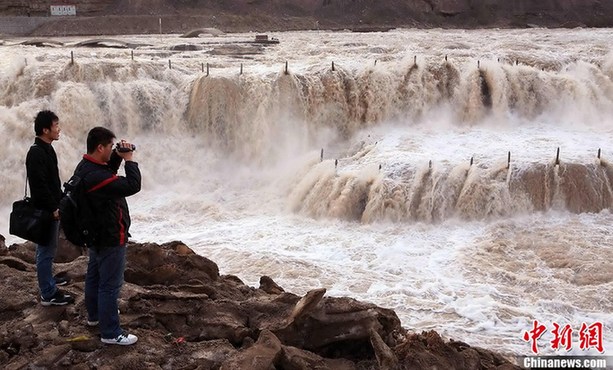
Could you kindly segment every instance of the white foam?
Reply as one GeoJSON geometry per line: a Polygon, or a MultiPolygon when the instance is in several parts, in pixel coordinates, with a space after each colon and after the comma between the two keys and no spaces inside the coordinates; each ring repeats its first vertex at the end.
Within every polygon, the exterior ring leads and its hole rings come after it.
{"type": "MultiPolygon", "coordinates": [[[[0,219],[8,220],[10,203],[20,197],[23,187],[23,160],[31,139],[31,121],[37,109],[50,108],[58,112],[64,129],[61,140],[54,144],[59,156],[62,179],[66,180],[83,151],[85,134],[92,125],[105,124],[138,144],[136,156],[143,173],[143,191],[129,199],[133,221],[132,232],[136,241],[164,242],[178,238],[218,264],[223,274],[234,274],[255,287],[261,275],[268,275],[288,291],[301,295],[314,288],[326,287],[329,295],[347,295],[395,310],[406,327],[416,331],[433,329],[467,343],[515,354],[529,354],[529,345],[521,337],[535,318],[550,328],[553,321],[578,329],[581,323],[603,322],[606,353],[612,351],[613,280],[610,274],[613,257],[609,211],[578,215],[555,211],[507,216],[501,211],[493,219],[466,221],[450,218],[424,223],[413,220],[397,222],[374,218],[374,222],[344,221],[322,211],[317,219],[293,211],[323,177],[358,180],[337,183],[341,196],[350,196],[353,185],[427,171],[429,160],[435,173],[465,174],[471,156],[481,172],[505,167],[509,150],[514,168],[552,162],[559,146],[562,162],[592,164],[600,147],[605,159],[613,155],[612,97],[613,59],[610,49],[611,29],[594,30],[394,30],[388,33],[292,32],[279,34],[282,43],[246,60],[227,55],[209,55],[204,52],[170,53],[161,49],[186,41],[175,36],[123,36],[119,39],[153,44],[136,50],[133,64],[126,50],[74,48],[78,67],[68,67],[68,48],[3,47],[0,51],[0,79],[14,90],[1,92],[0,122],[2,169],[0,173],[0,219]],[[317,104],[310,117],[325,118],[316,128],[281,109],[287,96],[275,94],[272,85],[294,82],[280,78],[286,60],[293,77],[300,74],[311,83],[310,99],[323,99],[331,62],[357,84],[366,81],[373,106],[363,127],[354,127],[346,142],[329,123],[345,124],[344,116],[317,104]],[[202,78],[201,62],[211,62],[211,76],[229,79],[218,86],[241,86],[246,94],[225,107],[225,101],[207,102],[212,111],[239,112],[239,119],[224,118],[213,123],[236,123],[243,131],[230,131],[241,155],[221,150],[210,136],[216,132],[195,130],[186,119],[193,84],[202,78]],[[464,78],[459,101],[437,103],[434,92],[414,84],[409,112],[397,112],[392,97],[417,55],[418,66],[439,66],[446,54],[464,78]],[[476,96],[470,81],[477,76],[477,59],[495,82],[494,108],[489,116],[467,102],[476,96]],[[538,85],[540,80],[548,83],[534,94],[549,97],[545,110],[539,112],[528,98],[513,94],[531,91],[512,84],[538,85]],[[516,98],[524,102],[519,111],[511,109],[516,98]],[[245,76],[237,77],[240,63],[245,63],[245,76]],[[324,151],[324,163],[318,164],[321,147],[324,151]],[[168,70],[167,58],[173,59],[173,70],[168,70]],[[517,58],[524,66],[510,67],[517,58]]],[[[251,40],[253,34],[223,35],[229,41],[251,40]]],[[[19,240],[8,235],[7,222],[0,230],[10,244],[19,240]]],[[[219,37],[200,37],[197,42],[219,42],[219,37]]],[[[479,179],[480,171],[468,175],[479,179]]]]}

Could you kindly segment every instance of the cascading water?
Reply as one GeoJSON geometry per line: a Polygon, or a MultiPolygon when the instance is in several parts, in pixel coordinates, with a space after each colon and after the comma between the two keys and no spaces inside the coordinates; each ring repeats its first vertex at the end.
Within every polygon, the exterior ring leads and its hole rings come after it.
{"type": "MultiPolygon", "coordinates": [[[[202,45],[202,51],[171,52],[172,45],[186,42],[175,36],[125,36],[121,38],[139,45],[133,62],[126,50],[75,48],[73,39],[58,39],[68,46],[57,48],[30,48],[8,39],[0,49],[0,154],[0,214],[7,222],[0,229],[9,244],[20,240],[7,234],[10,203],[21,197],[25,178],[24,157],[33,138],[32,122],[37,110],[52,109],[61,117],[62,137],[55,144],[62,180],[68,179],[85,148],[85,135],[92,126],[103,125],[137,144],[136,158],[143,173],[143,191],[130,199],[135,240],[160,242],[179,238],[219,264],[222,273],[234,274],[254,286],[262,275],[269,275],[285,289],[300,294],[317,287],[326,287],[330,295],[347,295],[395,309],[406,327],[416,330],[435,329],[455,339],[513,354],[528,354],[529,346],[521,337],[535,319],[548,324],[605,323],[605,338],[613,337],[613,247],[610,211],[612,205],[613,77],[612,30],[507,30],[503,31],[395,30],[387,33],[355,34],[347,32],[289,32],[280,34],[281,44],[246,55],[231,45],[252,35],[229,35],[189,40],[202,45]],[[210,74],[203,73],[203,62],[210,63],[210,74]],[[70,63],[70,51],[75,50],[75,64],[70,63]],[[221,53],[220,42],[230,45],[221,53]]],[[[604,340],[607,351],[612,351],[611,340],[604,340]]]]}

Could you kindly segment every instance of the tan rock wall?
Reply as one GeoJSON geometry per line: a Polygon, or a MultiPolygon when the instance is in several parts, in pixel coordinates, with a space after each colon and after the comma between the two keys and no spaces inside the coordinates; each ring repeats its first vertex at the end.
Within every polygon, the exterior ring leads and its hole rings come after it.
{"type": "Polygon", "coordinates": [[[0,15],[27,16],[25,15],[39,16],[50,15],[50,5],[75,5],[77,9],[77,15],[90,15],[103,13],[108,11],[117,0],[5,0],[0,3],[0,15]]]}
{"type": "MultiPolygon", "coordinates": [[[[414,26],[419,27],[524,27],[534,25],[549,27],[573,27],[577,26],[600,27],[613,27],[613,0],[441,0],[230,0],[22,0],[5,0],[0,3],[0,16],[49,16],[49,5],[76,4],[78,16],[105,16],[109,15],[149,17],[174,16],[187,17],[206,16],[210,19],[233,18],[230,23],[217,22],[214,26],[223,29],[250,29],[262,23],[261,19],[266,18],[268,23],[280,24],[273,29],[296,28],[283,19],[290,17],[305,19],[305,23],[326,28],[380,27],[414,26]]],[[[114,33],[110,24],[109,29],[98,31],[104,33],[114,33]]]]}

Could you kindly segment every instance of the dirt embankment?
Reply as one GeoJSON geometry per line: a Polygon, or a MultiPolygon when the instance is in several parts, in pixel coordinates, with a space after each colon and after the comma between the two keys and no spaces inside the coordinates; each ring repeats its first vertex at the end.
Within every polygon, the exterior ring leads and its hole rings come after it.
{"type": "MultiPolygon", "coordinates": [[[[366,30],[396,27],[454,27],[465,28],[488,27],[575,27],[579,26],[596,27],[613,27],[613,1],[597,0],[558,0],[544,1],[522,0],[511,1],[503,0],[390,0],[386,1],[364,0],[227,0],[223,1],[203,0],[85,0],[78,3],[76,17],[49,17],[49,23],[34,31],[33,35],[81,35],[155,33],[160,32],[159,19],[162,18],[162,33],[181,33],[193,28],[215,27],[227,32],[262,31],[277,31],[301,29],[333,29],[344,28],[366,30]]],[[[0,15],[37,16],[49,16],[48,1],[37,0],[26,3],[20,0],[9,0],[0,5],[0,15]]]]}

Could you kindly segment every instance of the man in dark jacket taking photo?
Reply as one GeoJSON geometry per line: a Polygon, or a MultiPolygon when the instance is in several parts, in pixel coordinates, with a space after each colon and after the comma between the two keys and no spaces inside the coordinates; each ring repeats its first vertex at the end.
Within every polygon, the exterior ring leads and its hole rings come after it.
{"type": "Polygon", "coordinates": [[[85,302],[88,314],[87,325],[92,326],[99,325],[102,342],[107,344],[130,345],[136,343],[138,338],[134,335],[126,333],[121,329],[117,302],[123,282],[126,259],[126,250],[130,225],[130,218],[128,206],[125,197],[138,193],[141,188],[141,175],[138,165],[133,159],[132,145],[122,140],[116,148],[114,142],[115,136],[113,132],[103,127],[95,127],[89,131],[87,138],[87,152],[75,170],[75,174],[81,178],[87,201],[94,219],[90,221],[93,234],[88,244],[89,258],[85,283],[85,302]],[[125,176],[116,176],[122,161],[124,161],[125,176]]]}

